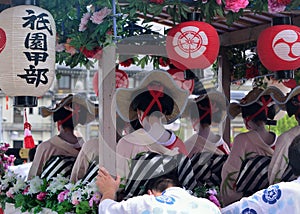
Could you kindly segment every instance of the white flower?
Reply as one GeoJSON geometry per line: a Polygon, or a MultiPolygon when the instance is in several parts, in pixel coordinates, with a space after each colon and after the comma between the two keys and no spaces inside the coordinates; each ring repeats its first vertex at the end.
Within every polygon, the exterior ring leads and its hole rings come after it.
{"type": "Polygon", "coordinates": [[[82,195],[81,191],[83,190],[79,189],[71,193],[71,202],[74,206],[75,205],[79,204],[80,201],[82,201],[82,195]]]}
{"type": "Polygon", "coordinates": [[[80,184],[81,181],[80,180],[78,181],[74,184],[73,183],[69,183],[65,185],[65,188],[71,191],[75,191],[80,184]]]}
{"type": "Polygon", "coordinates": [[[95,181],[97,180],[95,178],[94,180],[86,184],[86,185],[82,192],[82,195],[87,195],[88,200],[94,193],[98,191],[98,189],[95,181]]]}
{"type": "Polygon", "coordinates": [[[25,188],[27,185],[25,181],[25,177],[19,176],[18,176],[16,180],[16,182],[14,186],[12,187],[13,191],[17,193],[24,189],[25,189],[25,188]]]}
{"type": "Polygon", "coordinates": [[[16,181],[16,179],[18,176],[18,175],[11,171],[8,171],[2,178],[0,181],[0,185],[1,183],[0,188],[2,190],[6,190],[9,186],[13,185],[16,181]]]}
{"type": "Polygon", "coordinates": [[[36,176],[30,180],[29,183],[29,190],[27,194],[33,194],[37,193],[41,191],[41,187],[43,184],[43,180],[37,176],[36,176]]]}
{"type": "Polygon", "coordinates": [[[52,181],[50,183],[46,190],[48,192],[55,193],[64,189],[65,185],[69,182],[69,179],[65,177],[64,177],[60,174],[58,174],[56,178],[55,176],[52,181]]]}

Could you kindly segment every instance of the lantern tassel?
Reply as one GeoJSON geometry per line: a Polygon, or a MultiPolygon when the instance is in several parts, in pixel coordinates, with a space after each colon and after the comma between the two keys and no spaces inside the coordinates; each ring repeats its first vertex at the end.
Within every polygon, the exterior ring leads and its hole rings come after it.
{"type": "Polygon", "coordinates": [[[8,110],[8,106],[9,100],[8,96],[6,96],[6,110],[8,110]]]}
{"type": "Polygon", "coordinates": [[[24,109],[25,120],[24,125],[24,148],[26,148],[30,149],[35,147],[34,140],[31,133],[31,125],[27,120],[27,118],[26,109],[24,109]]]}

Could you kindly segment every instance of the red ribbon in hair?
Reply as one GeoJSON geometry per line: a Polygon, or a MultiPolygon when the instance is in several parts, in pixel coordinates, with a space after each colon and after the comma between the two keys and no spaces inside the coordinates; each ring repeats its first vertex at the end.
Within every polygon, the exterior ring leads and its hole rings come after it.
{"type": "Polygon", "coordinates": [[[142,115],[141,122],[147,116],[150,110],[153,106],[156,103],[161,113],[162,111],[162,106],[159,100],[159,98],[164,96],[164,87],[162,85],[156,84],[151,84],[147,87],[150,94],[153,98],[151,102],[144,112],[143,117],[142,115]]]}
{"type": "Polygon", "coordinates": [[[76,123],[78,122],[79,118],[80,105],[76,104],[74,104],[74,108],[72,112],[72,113],[62,120],[57,121],[58,131],[60,131],[60,125],[61,125],[71,118],[74,114],[75,115],[75,119],[76,123]]]}
{"type": "Polygon", "coordinates": [[[261,97],[262,107],[254,114],[250,116],[245,118],[246,122],[246,126],[249,127],[248,125],[247,125],[249,121],[250,121],[254,118],[260,113],[263,111],[265,111],[266,116],[268,116],[268,105],[272,102],[272,98],[271,97],[267,100],[266,101],[264,97],[261,97]]]}

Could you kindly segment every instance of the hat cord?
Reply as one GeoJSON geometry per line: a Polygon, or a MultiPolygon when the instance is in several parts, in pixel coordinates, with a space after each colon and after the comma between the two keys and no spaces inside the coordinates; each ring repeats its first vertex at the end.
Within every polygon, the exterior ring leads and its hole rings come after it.
{"type": "Polygon", "coordinates": [[[259,114],[263,111],[265,111],[266,116],[268,116],[268,104],[272,102],[272,98],[271,97],[267,100],[266,101],[264,97],[261,97],[262,105],[262,107],[256,112],[252,115],[245,118],[246,123],[246,127],[249,127],[248,123],[253,119],[259,114]]]}
{"type": "Polygon", "coordinates": [[[162,106],[160,101],[159,98],[164,96],[164,95],[163,91],[164,87],[160,85],[150,85],[147,87],[150,94],[153,98],[151,102],[144,112],[144,114],[142,116],[141,121],[143,121],[145,117],[146,117],[153,106],[156,103],[161,113],[162,111],[162,106]]]}
{"type": "Polygon", "coordinates": [[[63,124],[68,120],[74,115],[75,115],[75,120],[77,124],[79,120],[79,117],[80,105],[76,104],[74,106],[74,111],[73,109],[72,113],[62,120],[59,120],[57,121],[58,131],[60,131],[60,126],[63,124]]]}

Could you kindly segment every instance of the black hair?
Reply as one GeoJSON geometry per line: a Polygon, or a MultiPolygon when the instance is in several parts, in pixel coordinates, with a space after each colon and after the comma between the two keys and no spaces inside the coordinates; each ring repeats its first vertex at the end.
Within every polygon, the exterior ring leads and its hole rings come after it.
{"type": "MultiPolygon", "coordinates": [[[[145,91],[140,93],[132,100],[131,107],[134,111],[137,111],[138,109],[142,111],[145,111],[151,102],[152,102],[153,98],[149,91],[145,91]]],[[[163,96],[158,98],[159,101],[162,107],[162,113],[166,115],[171,115],[173,111],[174,106],[174,102],[172,98],[166,93],[164,93],[163,96]]],[[[150,115],[154,112],[158,112],[160,111],[159,107],[157,103],[154,103],[148,113],[148,115],[150,115]]]]}
{"type": "Polygon", "coordinates": [[[139,119],[137,119],[130,121],[130,123],[131,127],[135,130],[137,130],[141,128],[143,128],[143,127],[140,123],[139,119]]]}
{"type": "MultiPolygon", "coordinates": [[[[266,113],[264,110],[257,114],[257,115],[251,120],[255,122],[262,121],[267,122],[267,119],[274,119],[276,112],[275,106],[274,104],[269,107],[267,107],[268,109],[268,115],[266,115],[266,113]]],[[[253,103],[253,104],[246,106],[242,106],[241,109],[242,113],[242,117],[245,118],[249,116],[251,116],[257,113],[262,107],[261,105],[257,103],[253,103]]],[[[266,100],[270,98],[270,97],[271,96],[268,95],[264,96],[266,100]]]]}
{"type": "Polygon", "coordinates": [[[29,160],[31,163],[34,159],[34,158],[36,151],[36,147],[30,149],[28,154],[29,156],[29,160]]]}
{"type": "Polygon", "coordinates": [[[178,171],[177,167],[175,167],[175,168],[156,177],[149,179],[149,181],[147,184],[146,189],[149,190],[154,190],[159,192],[163,192],[166,189],[171,186],[178,187],[182,187],[182,186],[179,180],[178,171]]]}
{"type": "MultiPolygon", "coordinates": [[[[54,111],[53,118],[54,122],[56,122],[60,120],[64,120],[65,118],[70,117],[70,118],[62,123],[62,127],[65,128],[69,128],[74,129],[75,126],[80,123],[81,124],[85,124],[87,119],[87,111],[84,107],[80,105],[80,108],[78,114],[78,119],[77,116],[77,112],[76,115],[72,115],[73,112],[68,110],[63,107],[62,107],[55,112],[54,111]],[[74,118],[74,122],[73,120],[74,118]],[[73,116],[70,116],[71,115],[73,116]]],[[[70,108],[73,108],[71,103],[70,108]]]]}
{"type": "Polygon", "coordinates": [[[294,115],[298,117],[300,117],[300,115],[296,115],[298,112],[298,110],[300,106],[294,104],[300,104],[299,100],[298,99],[298,95],[293,97],[291,98],[293,99],[291,99],[285,104],[287,113],[290,118],[293,114],[294,115]]]}
{"type": "Polygon", "coordinates": [[[300,159],[300,135],[297,135],[293,140],[290,146],[289,145],[288,154],[289,163],[292,169],[293,174],[297,176],[300,176],[300,167],[299,163],[300,159]]]}
{"type": "Polygon", "coordinates": [[[205,116],[202,119],[201,117],[200,123],[201,125],[206,124],[211,125],[212,119],[212,114],[211,110],[210,101],[208,97],[206,97],[196,102],[196,107],[191,105],[190,114],[191,119],[198,119],[207,112],[206,108],[208,108],[210,109],[210,113],[205,116]],[[205,108],[206,109],[201,109],[201,107],[205,108]]]}

